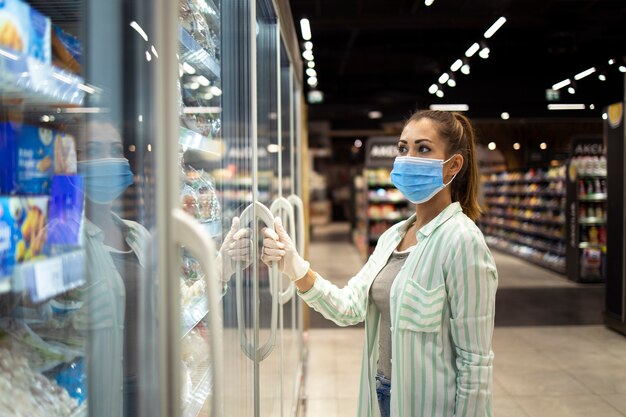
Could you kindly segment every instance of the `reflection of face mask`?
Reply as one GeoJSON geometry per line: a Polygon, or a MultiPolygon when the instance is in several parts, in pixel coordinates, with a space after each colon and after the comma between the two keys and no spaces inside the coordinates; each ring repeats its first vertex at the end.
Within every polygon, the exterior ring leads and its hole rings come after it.
{"type": "Polygon", "coordinates": [[[412,203],[417,204],[423,203],[429,200],[440,191],[450,184],[456,175],[446,184],[443,183],[443,164],[447,163],[452,157],[445,161],[438,159],[434,159],[406,156],[400,156],[395,159],[394,163],[394,167],[391,173],[391,179],[395,187],[403,193],[412,203]]]}
{"type": "Polygon", "coordinates": [[[133,182],[133,173],[131,172],[128,160],[124,158],[103,158],[78,162],[79,173],[84,176],[85,190],[88,199],[96,203],[102,204],[106,204],[110,203],[122,194],[133,182]]]}

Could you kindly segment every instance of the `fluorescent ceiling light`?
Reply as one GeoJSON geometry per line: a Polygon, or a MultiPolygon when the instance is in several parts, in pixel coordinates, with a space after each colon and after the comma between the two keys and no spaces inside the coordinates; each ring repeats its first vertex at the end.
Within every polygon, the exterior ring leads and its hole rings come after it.
{"type": "Polygon", "coordinates": [[[465,56],[469,58],[470,57],[471,57],[480,49],[480,45],[477,43],[475,43],[466,51],[465,56]]]}
{"type": "Polygon", "coordinates": [[[205,86],[205,87],[210,85],[210,81],[204,76],[201,75],[201,76],[196,77],[196,80],[200,85],[205,86]]]}
{"type": "Polygon", "coordinates": [[[311,41],[307,41],[306,43],[305,41],[305,49],[308,50],[312,50],[313,48],[313,43],[311,41]]]}
{"type": "Polygon", "coordinates": [[[317,85],[317,77],[309,77],[307,81],[308,85],[313,86],[317,85]]]}
{"type": "Polygon", "coordinates": [[[569,88],[568,86],[568,92],[571,94],[575,94],[576,91],[574,87],[570,86],[569,88]]]}
{"type": "Polygon", "coordinates": [[[436,93],[437,97],[442,98],[444,97],[444,92],[442,90],[438,90],[436,93]]]}
{"type": "Polygon", "coordinates": [[[317,75],[317,73],[315,69],[309,68],[306,70],[306,74],[311,77],[316,77],[317,75]]]}
{"type": "Polygon", "coordinates": [[[437,84],[433,84],[429,87],[428,92],[431,94],[435,94],[438,90],[439,89],[437,84]]]}
{"type": "Polygon", "coordinates": [[[430,110],[451,111],[468,111],[470,107],[466,104],[433,104],[429,106],[430,110]]]}
{"type": "Polygon", "coordinates": [[[186,62],[183,62],[182,66],[184,71],[189,74],[191,75],[196,73],[196,69],[192,66],[186,62]]]}
{"type": "Polygon", "coordinates": [[[575,81],[576,80],[579,80],[595,72],[596,71],[595,67],[592,67],[574,76],[575,81]]]}
{"type": "Polygon", "coordinates": [[[626,73],[626,66],[622,66],[624,65],[620,66],[619,67],[619,71],[623,73],[626,73]]]}
{"type": "Polygon", "coordinates": [[[510,114],[508,112],[505,112],[501,113],[501,118],[504,120],[508,120],[510,118],[510,114]]]}
{"type": "Polygon", "coordinates": [[[439,82],[439,83],[443,84],[447,82],[450,78],[450,77],[448,73],[445,73],[441,75],[438,80],[439,82]]]}
{"type": "Polygon", "coordinates": [[[599,74],[599,76],[598,77],[600,81],[606,81],[606,76],[603,74],[599,74]]]}
{"type": "Polygon", "coordinates": [[[142,28],[136,21],[132,21],[130,24],[131,27],[140,34],[141,37],[146,41],[148,41],[148,37],[144,30],[142,28]]]}
{"type": "Polygon", "coordinates": [[[571,80],[569,79],[567,79],[553,85],[552,88],[554,91],[558,90],[566,86],[571,84],[571,80]]]}
{"type": "Polygon", "coordinates": [[[434,0],[425,0],[425,5],[427,6],[431,6],[434,2],[434,0]]]}
{"type": "Polygon", "coordinates": [[[466,75],[470,74],[470,68],[469,64],[464,64],[461,68],[461,72],[466,75]]]}
{"type": "Polygon", "coordinates": [[[586,108],[585,104],[548,104],[548,110],[583,110],[586,108]]]}
{"type": "Polygon", "coordinates": [[[492,37],[502,26],[507,20],[505,17],[501,17],[484,33],[484,37],[488,39],[492,37]]]}
{"type": "Polygon", "coordinates": [[[145,51],[145,56],[147,61],[150,62],[152,58],[150,53],[148,52],[150,51],[145,51]]]}
{"type": "Polygon", "coordinates": [[[459,70],[462,66],[463,65],[463,61],[461,59],[457,59],[452,65],[451,67],[451,71],[455,72],[459,70]]]}
{"type": "Polygon", "coordinates": [[[303,58],[307,60],[307,61],[311,61],[315,59],[314,58],[312,51],[308,50],[305,50],[302,54],[303,58]]]}
{"type": "Polygon", "coordinates": [[[315,66],[315,62],[313,61],[309,61],[307,64],[308,67],[310,68],[314,68],[315,66]]]}
{"type": "Polygon", "coordinates": [[[456,85],[456,81],[452,78],[450,78],[447,83],[449,87],[455,87],[456,85]]]}
{"type": "Polygon", "coordinates": [[[222,95],[222,91],[219,87],[215,86],[211,86],[209,89],[209,92],[215,96],[220,96],[222,95]]]}
{"type": "Polygon", "coordinates": [[[300,20],[300,24],[302,37],[305,41],[307,41],[311,39],[311,34],[310,23],[308,19],[304,18],[300,20]]]}
{"type": "Polygon", "coordinates": [[[378,119],[382,118],[382,112],[378,111],[371,111],[368,113],[368,117],[371,119],[378,119]]]}
{"type": "Polygon", "coordinates": [[[479,53],[479,56],[484,59],[490,58],[489,57],[490,50],[488,47],[484,47],[479,53]]]}

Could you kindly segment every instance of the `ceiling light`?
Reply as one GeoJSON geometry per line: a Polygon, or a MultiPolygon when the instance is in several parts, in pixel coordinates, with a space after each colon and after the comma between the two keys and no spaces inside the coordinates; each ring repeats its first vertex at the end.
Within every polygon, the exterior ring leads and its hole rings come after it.
{"type": "Polygon", "coordinates": [[[552,86],[552,90],[558,90],[566,86],[571,84],[571,80],[569,79],[567,79],[565,80],[555,84],[552,86]]]}
{"type": "Polygon", "coordinates": [[[131,27],[140,34],[141,37],[146,41],[148,41],[148,37],[144,30],[142,28],[136,21],[132,21],[130,24],[131,27]]]}
{"type": "Polygon", "coordinates": [[[548,104],[548,110],[584,110],[586,105],[582,104],[548,104]]]}
{"type": "Polygon", "coordinates": [[[300,20],[300,24],[302,37],[305,41],[307,41],[311,39],[311,34],[310,23],[308,19],[304,18],[300,20]]]}
{"type": "Polygon", "coordinates": [[[430,110],[451,111],[468,111],[470,107],[466,104],[433,104],[429,106],[430,110]]]}
{"type": "Polygon", "coordinates": [[[151,54],[147,51],[145,51],[145,56],[147,61],[150,62],[152,58],[151,54]]]}
{"type": "Polygon", "coordinates": [[[602,115],[602,119],[605,120],[607,120],[608,117],[607,113],[603,113],[602,115]]]}
{"type": "Polygon", "coordinates": [[[368,114],[368,118],[373,119],[378,119],[382,118],[382,112],[378,111],[370,111],[368,114]]]}
{"type": "Polygon", "coordinates": [[[452,65],[451,67],[451,71],[455,72],[459,70],[462,66],[463,65],[463,61],[461,59],[457,59],[452,65]]]}
{"type": "Polygon", "coordinates": [[[508,112],[505,112],[501,113],[501,118],[504,120],[508,120],[510,118],[510,114],[508,112]]]}
{"type": "Polygon", "coordinates": [[[609,59],[608,62],[609,65],[613,65],[615,62],[615,60],[613,59],[609,59]]]}
{"type": "Polygon", "coordinates": [[[309,68],[306,70],[306,74],[311,77],[316,77],[317,75],[317,73],[315,69],[309,68]]]}
{"type": "Polygon", "coordinates": [[[188,83],[188,88],[192,90],[197,90],[200,86],[201,85],[197,82],[193,82],[189,84],[188,83]]]}
{"type": "Polygon", "coordinates": [[[469,58],[470,57],[471,57],[480,49],[480,45],[477,43],[475,43],[466,51],[465,56],[469,58]]]}
{"type": "Polygon", "coordinates": [[[205,86],[205,87],[210,85],[210,81],[204,76],[201,75],[201,76],[196,77],[195,79],[200,85],[205,86]]]}
{"type": "Polygon", "coordinates": [[[354,142],[354,146],[357,148],[361,148],[363,144],[362,140],[358,139],[357,138],[354,142]]]}
{"type": "Polygon", "coordinates": [[[624,65],[620,66],[619,67],[619,71],[623,73],[626,73],[626,66],[622,66],[624,65]]]}
{"type": "Polygon", "coordinates": [[[314,104],[321,103],[323,102],[324,98],[323,92],[322,92],[318,90],[310,90],[308,93],[308,100],[310,104],[314,104]]]}
{"type": "Polygon", "coordinates": [[[494,150],[496,149],[496,145],[495,142],[490,142],[488,145],[488,149],[493,151],[494,150]]]}
{"type": "Polygon", "coordinates": [[[448,73],[444,73],[438,78],[439,83],[443,84],[447,82],[450,78],[450,75],[448,73]]]}
{"type": "Polygon", "coordinates": [[[433,84],[429,87],[428,92],[431,94],[435,94],[438,90],[439,88],[437,84],[433,84]]]}
{"type": "Polygon", "coordinates": [[[569,88],[568,86],[568,92],[571,94],[575,94],[576,91],[574,87],[570,86],[569,88]]]}
{"type": "Polygon", "coordinates": [[[595,67],[592,67],[574,76],[575,81],[576,80],[579,80],[595,72],[596,71],[595,67]]]}
{"type": "Polygon", "coordinates": [[[598,77],[600,81],[606,81],[607,78],[606,77],[604,74],[599,74],[598,77]]]}
{"type": "Polygon", "coordinates": [[[515,150],[519,150],[521,147],[520,143],[517,142],[513,144],[513,149],[515,150]]]}
{"type": "Polygon", "coordinates": [[[547,149],[547,144],[544,142],[543,141],[540,145],[540,149],[545,150],[547,149]]]}
{"type": "Polygon", "coordinates": [[[313,61],[314,59],[314,57],[312,51],[308,50],[305,50],[302,54],[303,58],[307,60],[308,61],[313,61]]]}
{"type": "Polygon", "coordinates": [[[278,153],[280,150],[280,146],[277,144],[269,144],[267,147],[267,151],[270,153],[278,153]]]}
{"type": "Polygon", "coordinates": [[[313,87],[317,85],[317,77],[309,77],[307,81],[308,85],[313,87]]]}
{"type": "Polygon", "coordinates": [[[313,43],[311,41],[307,41],[306,43],[305,41],[305,49],[308,50],[312,50],[313,48],[313,43]]]}
{"type": "Polygon", "coordinates": [[[464,64],[461,68],[461,72],[466,75],[470,74],[470,68],[469,64],[464,64]]]}
{"type": "Polygon", "coordinates": [[[431,6],[434,2],[434,0],[425,0],[425,5],[427,6],[431,6]]]}
{"type": "Polygon", "coordinates": [[[308,67],[310,68],[314,68],[315,66],[315,62],[313,61],[309,61],[307,64],[308,67]]]}
{"type": "Polygon", "coordinates": [[[594,110],[595,109],[595,105],[594,104],[590,104],[589,107],[590,110],[594,110]]]}
{"type": "Polygon", "coordinates": [[[489,57],[490,50],[488,47],[484,47],[479,53],[479,56],[484,59],[490,58],[489,57]]]}
{"type": "Polygon", "coordinates": [[[456,85],[456,81],[452,78],[450,78],[447,83],[447,85],[451,87],[455,87],[456,85]]]}
{"type": "Polygon", "coordinates": [[[442,98],[444,97],[444,92],[442,90],[438,90],[436,93],[437,97],[442,98]]]}
{"type": "Polygon", "coordinates": [[[196,73],[196,69],[186,62],[183,62],[182,66],[184,71],[189,74],[192,75],[196,73]]]}
{"type": "Polygon", "coordinates": [[[215,86],[211,86],[209,89],[209,92],[215,96],[220,96],[222,95],[222,91],[219,87],[215,86]]]}
{"type": "Polygon", "coordinates": [[[484,34],[484,37],[488,39],[492,37],[502,26],[508,20],[504,17],[500,17],[484,34]]]}

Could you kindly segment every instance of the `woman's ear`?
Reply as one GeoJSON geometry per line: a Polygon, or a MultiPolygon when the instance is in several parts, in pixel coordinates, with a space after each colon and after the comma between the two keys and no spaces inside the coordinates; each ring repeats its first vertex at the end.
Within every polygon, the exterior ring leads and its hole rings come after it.
{"type": "Polygon", "coordinates": [[[450,179],[454,176],[458,174],[462,169],[464,164],[464,157],[460,154],[454,154],[456,155],[452,156],[448,164],[449,165],[448,172],[448,176],[450,179]]]}

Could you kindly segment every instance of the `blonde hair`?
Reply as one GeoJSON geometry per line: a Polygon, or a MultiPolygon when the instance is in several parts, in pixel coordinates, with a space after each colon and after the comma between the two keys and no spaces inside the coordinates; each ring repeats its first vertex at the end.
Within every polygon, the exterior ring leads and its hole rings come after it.
{"type": "Polygon", "coordinates": [[[458,201],[466,215],[474,221],[480,216],[482,211],[478,202],[477,195],[479,183],[478,167],[476,158],[475,131],[469,119],[460,113],[430,110],[416,111],[406,122],[405,126],[412,122],[416,122],[422,119],[432,120],[437,125],[439,135],[446,143],[446,159],[455,154],[462,154],[465,163],[451,184],[451,196],[453,201],[458,201]]]}

